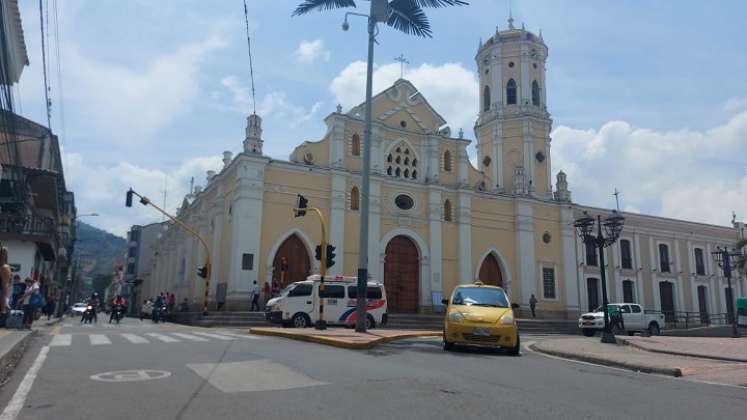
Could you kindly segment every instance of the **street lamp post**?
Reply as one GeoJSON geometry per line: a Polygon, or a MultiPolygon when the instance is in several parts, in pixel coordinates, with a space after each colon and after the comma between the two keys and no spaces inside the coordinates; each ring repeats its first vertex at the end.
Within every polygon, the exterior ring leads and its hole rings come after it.
{"type": "Polygon", "coordinates": [[[732,266],[732,260],[737,261],[742,255],[741,251],[735,248],[733,248],[730,252],[727,247],[717,247],[717,251],[711,252],[718,265],[722,268],[724,275],[727,279],[727,286],[729,291],[729,295],[727,301],[727,310],[732,326],[732,337],[737,338],[739,337],[737,325],[737,319],[734,306],[734,295],[731,282],[732,266]]]}
{"type": "Polygon", "coordinates": [[[597,215],[596,220],[585,211],[583,212],[583,216],[575,221],[574,225],[583,243],[593,245],[599,251],[600,273],[602,288],[604,315],[604,330],[602,334],[601,342],[606,343],[616,343],[614,335],[611,331],[608,310],[608,301],[606,279],[606,272],[604,254],[604,248],[611,246],[619,237],[624,224],[624,217],[615,210],[610,214],[603,222],[600,215],[597,215]],[[597,228],[596,236],[593,232],[595,224],[597,228]],[[606,236],[603,234],[602,227],[605,230],[606,236]]]}

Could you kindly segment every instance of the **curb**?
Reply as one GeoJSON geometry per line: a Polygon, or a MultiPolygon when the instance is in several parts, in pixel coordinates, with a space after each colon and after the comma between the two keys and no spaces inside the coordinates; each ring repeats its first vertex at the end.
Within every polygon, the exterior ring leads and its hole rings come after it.
{"type": "Polygon", "coordinates": [[[0,386],[4,384],[6,379],[8,378],[22,357],[32,337],[36,335],[36,331],[33,330],[28,333],[3,355],[0,355],[0,386]]]}
{"type": "Polygon", "coordinates": [[[723,361],[742,363],[747,363],[747,359],[733,358],[716,356],[704,354],[690,353],[659,349],[653,349],[625,339],[620,339],[621,342],[627,345],[640,350],[649,352],[672,355],[705,359],[723,361]]]}
{"type": "Polygon", "coordinates": [[[377,345],[403,339],[421,337],[441,336],[443,332],[417,332],[398,335],[396,336],[382,337],[366,342],[351,342],[330,337],[295,334],[290,332],[271,330],[257,330],[250,328],[249,333],[255,335],[274,336],[325,345],[352,350],[367,350],[376,347],[377,345]]]}
{"type": "Polygon", "coordinates": [[[676,377],[680,377],[684,375],[680,368],[674,368],[647,366],[621,361],[617,361],[595,356],[572,353],[563,351],[551,350],[540,348],[534,343],[529,346],[530,349],[537,352],[563,358],[575,360],[599,365],[619,368],[646,373],[652,373],[676,377]]]}

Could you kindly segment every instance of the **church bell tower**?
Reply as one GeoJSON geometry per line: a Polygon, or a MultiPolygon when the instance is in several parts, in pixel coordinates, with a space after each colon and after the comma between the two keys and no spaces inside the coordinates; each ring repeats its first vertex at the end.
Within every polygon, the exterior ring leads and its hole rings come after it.
{"type": "Polygon", "coordinates": [[[550,133],[552,121],[546,107],[545,68],[548,51],[541,34],[536,35],[526,30],[523,25],[520,29],[514,27],[513,17],[509,17],[507,30],[498,30],[485,43],[481,39],[476,58],[480,88],[479,115],[475,125],[479,169],[486,174],[488,190],[519,195],[531,195],[551,199],[552,195],[550,156],[550,133]]]}

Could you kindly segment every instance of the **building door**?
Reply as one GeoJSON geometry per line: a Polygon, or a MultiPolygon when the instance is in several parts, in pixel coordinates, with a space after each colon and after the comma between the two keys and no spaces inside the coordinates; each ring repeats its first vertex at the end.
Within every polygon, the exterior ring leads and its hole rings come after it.
{"type": "Polygon", "coordinates": [[[293,234],[284,241],[277,251],[273,260],[273,281],[277,282],[281,289],[291,283],[304,280],[310,275],[311,267],[310,259],[305,245],[297,235],[293,234]]]}
{"type": "Polygon", "coordinates": [[[675,322],[675,312],[674,299],[673,284],[670,282],[660,282],[659,284],[661,305],[661,310],[663,314],[664,312],[666,322],[675,322]]]}
{"type": "Polygon", "coordinates": [[[593,311],[600,306],[599,297],[599,280],[595,278],[587,278],[587,293],[589,308],[589,312],[593,311]]]}
{"type": "Polygon", "coordinates": [[[622,282],[623,294],[623,299],[625,303],[635,303],[634,292],[634,285],[633,281],[627,280],[622,282]]]}
{"type": "Polygon", "coordinates": [[[709,316],[707,306],[707,299],[708,295],[706,286],[700,285],[697,289],[699,310],[701,323],[705,324],[709,324],[709,316]]]}
{"type": "Polygon", "coordinates": [[[396,236],[387,244],[385,257],[384,272],[384,281],[388,302],[388,311],[394,313],[416,313],[418,309],[419,285],[419,275],[420,267],[418,250],[414,243],[408,238],[404,236],[396,236]]]}
{"type": "Polygon", "coordinates": [[[491,253],[484,259],[480,268],[479,275],[479,280],[485,284],[488,285],[498,286],[502,287],[503,285],[502,277],[498,261],[492,253],[491,253]]]}

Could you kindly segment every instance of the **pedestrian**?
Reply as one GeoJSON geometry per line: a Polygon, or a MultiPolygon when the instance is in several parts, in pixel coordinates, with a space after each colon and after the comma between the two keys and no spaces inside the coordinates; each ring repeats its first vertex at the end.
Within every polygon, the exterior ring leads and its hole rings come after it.
{"type": "Polygon", "coordinates": [[[56,304],[55,300],[53,297],[49,297],[47,300],[46,310],[47,314],[47,320],[49,321],[53,315],[56,304]]]}
{"type": "Polygon", "coordinates": [[[265,282],[262,289],[262,293],[264,301],[264,305],[271,297],[270,295],[271,291],[270,287],[270,283],[269,281],[265,281],[265,282]]]}
{"type": "Polygon", "coordinates": [[[618,305],[609,305],[608,303],[607,307],[608,315],[610,322],[610,329],[614,331],[616,329],[623,331],[625,330],[624,322],[623,319],[621,309],[618,305]]]}
{"type": "Polygon", "coordinates": [[[25,329],[30,329],[33,322],[36,309],[41,302],[41,296],[39,292],[39,283],[28,277],[25,280],[26,288],[22,300],[24,315],[23,323],[25,329]]]}
{"type": "Polygon", "coordinates": [[[279,284],[275,281],[273,281],[271,289],[271,295],[272,297],[276,297],[279,295],[280,291],[280,289],[279,284]]]}
{"type": "Polygon", "coordinates": [[[167,298],[168,304],[168,308],[169,312],[173,312],[174,311],[175,303],[175,295],[174,293],[170,293],[169,295],[168,293],[168,300],[167,298]]]}
{"type": "Polygon", "coordinates": [[[250,311],[254,312],[256,307],[256,311],[259,311],[260,307],[259,306],[259,302],[260,288],[256,280],[254,280],[251,289],[251,306],[250,311]]]}
{"type": "Polygon", "coordinates": [[[534,294],[532,294],[529,300],[530,308],[532,314],[532,318],[535,318],[536,316],[536,306],[538,302],[538,301],[534,294]]]}
{"type": "Polygon", "coordinates": [[[0,303],[0,320],[2,320],[2,326],[5,322],[5,319],[9,313],[10,308],[11,269],[8,263],[8,250],[4,247],[0,247],[0,286],[1,290],[0,303]]]}

